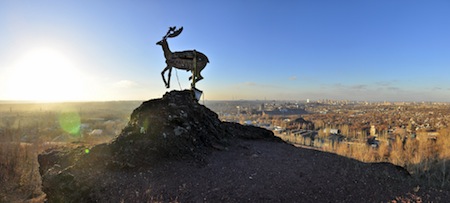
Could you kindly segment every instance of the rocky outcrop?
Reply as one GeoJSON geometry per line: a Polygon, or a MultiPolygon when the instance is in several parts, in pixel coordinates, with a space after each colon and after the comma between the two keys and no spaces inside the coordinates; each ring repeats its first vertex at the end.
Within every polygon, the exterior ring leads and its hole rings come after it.
{"type": "Polygon", "coordinates": [[[164,95],[162,99],[156,99],[144,102],[143,104],[134,110],[127,126],[120,135],[111,145],[115,154],[123,161],[131,162],[132,165],[150,163],[156,158],[179,158],[200,156],[215,146],[223,146],[227,144],[227,140],[230,136],[216,114],[193,99],[191,91],[172,91],[164,95]]]}
{"type": "Polygon", "coordinates": [[[47,151],[39,156],[40,172],[43,178],[43,190],[47,193],[49,200],[59,201],[86,200],[87,195],[92,188],[92,183],[88,177],[105,171],[126,170],[133,168],[141,168],[155,165],[164,160],[181,160],[188,159],[198,162],[204,162],[204,156],[215,150],[225,150],[232,139],[236,138],[281,140],[274,136],[272,132],[264,129],[232,123],[225,123],[220,121],[217,114],[199,103],[194,99],[191,91],[172,91],[165,94],[162,98],[146,101],[132,112],[129,123],[112,143],[95,146],[90,149],[83,147],[72,149],[61,149],[47,151]]]}

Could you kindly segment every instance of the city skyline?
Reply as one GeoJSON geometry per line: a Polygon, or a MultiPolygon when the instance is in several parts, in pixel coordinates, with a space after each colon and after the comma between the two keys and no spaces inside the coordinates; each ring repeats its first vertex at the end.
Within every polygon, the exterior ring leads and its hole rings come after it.
{"type": "Polygon", "coordinates": [[[201,74],[206,78],[196,84],[204,93],[204,99],[209,100],[319,100],[323,99],[369,101],[425,101],[450,102],[450,53],[449,2],[443,1],[425,2],[393,1],[362,2],[358,1],[308,1],[264,2],[257,1],[189,2],[178,1],[164,2],[137,1],[130,3],[123,1],[85,1],[69,2],[47,1],[1,1],[0,7],[0,100],[77,101],[144,100],[161,97],[166,91],[190,88],[189,73],[179,70],[172,72],[171,89],[166,89],[161,77],[161,72],[165,66],[162,48],[154,44],[166,33],[169,26],[183,26],[184,30],[178,37],[167,39],[172,51],[197,50],[207,55],[210,61],[201,74]]]}

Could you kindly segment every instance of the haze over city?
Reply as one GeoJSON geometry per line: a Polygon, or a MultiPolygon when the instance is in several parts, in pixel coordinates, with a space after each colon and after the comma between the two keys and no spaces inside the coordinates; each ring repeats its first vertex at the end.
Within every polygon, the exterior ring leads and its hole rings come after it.
{"type": "Polygon", "coordinates": [[[177,70],[172,73],[171,89],[166,89],[161,78],[161,72],[166,65],[161,47],[154,44],[167,32],[169,26],[183,26],[184,30],[178,37],[167,39],[172,51],[197,50],[207,55],[210,61],[202,73],[205,79],[196,84],[203,91],[206,100],[257,99],[297,100],[338,99],[378,101],[429,101],[450,102],[450,26],[450,1],[413,2],[409,1],[263,1],[101,1],[0,1],[0,100],[74,101],[145,100],[160,97],[168,90],[189,88],[189,72],[177,70]]]}

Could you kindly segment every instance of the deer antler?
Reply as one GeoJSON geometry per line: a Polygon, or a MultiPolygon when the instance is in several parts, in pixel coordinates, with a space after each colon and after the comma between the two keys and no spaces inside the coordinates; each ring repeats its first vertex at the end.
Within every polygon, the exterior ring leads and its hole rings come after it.
{"type": "Polygon", "coordinates": [[[169,27],[169,29],[165,36],[163,37],[164,39],[169,37],[170,38],[176,37],[177,36],[182,32],[183,28],[184,27],[182,27],[177,30],[176,31],[176,26],[172,27],[169,27]]]}

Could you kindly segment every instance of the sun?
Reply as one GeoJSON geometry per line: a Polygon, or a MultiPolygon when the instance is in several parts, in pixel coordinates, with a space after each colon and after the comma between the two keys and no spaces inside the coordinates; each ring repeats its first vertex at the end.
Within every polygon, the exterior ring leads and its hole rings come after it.
{"type": "Polygon", "coordinates": [[[80,72],[75,67],[73,62],[62,52],[51,48],[44,47],[32,49],[27,52],[16,61],[7,79],[7,89],[8,95],[11,99],[18,100],[46,101],[50,102],[80,100],[83,94],[83,79],[80,72]]]}

